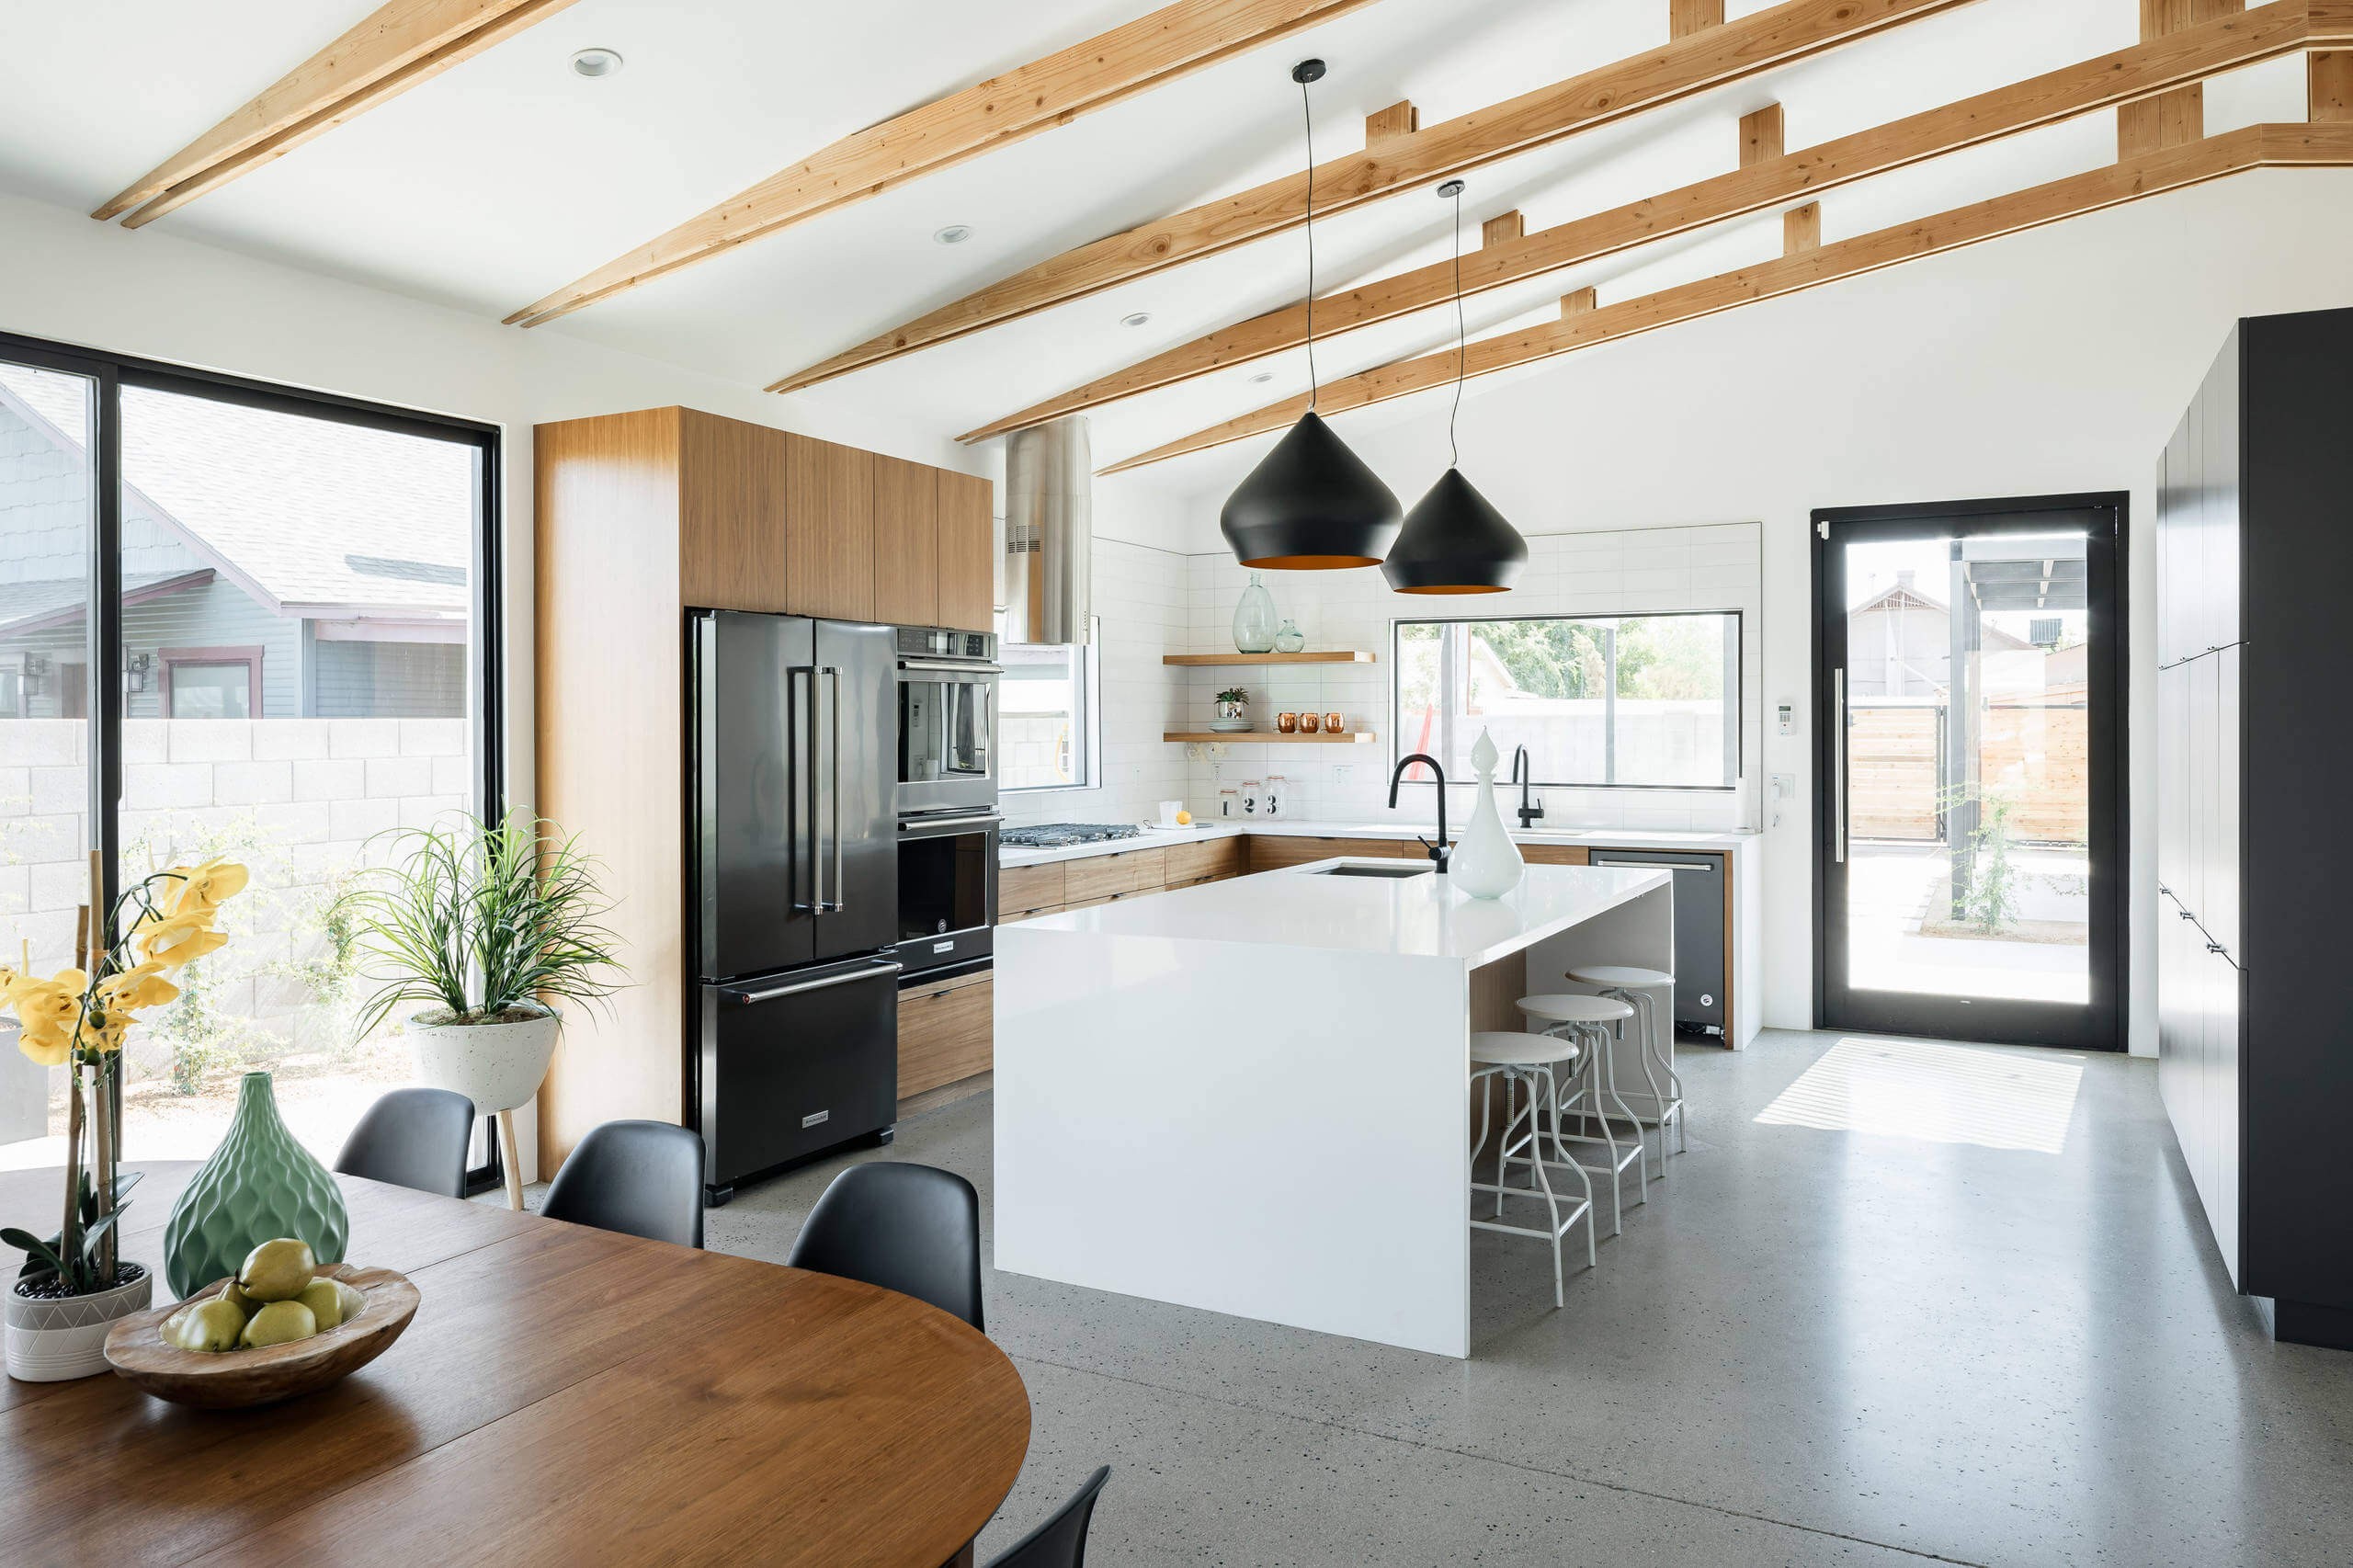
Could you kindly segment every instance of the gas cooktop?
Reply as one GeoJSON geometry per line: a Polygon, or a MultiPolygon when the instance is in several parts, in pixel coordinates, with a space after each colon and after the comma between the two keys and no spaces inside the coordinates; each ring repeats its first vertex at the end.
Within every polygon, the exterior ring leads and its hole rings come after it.
{"type": "Polygon", "coordinates": [[[1013,847],[1048,848],[1142,836],[1142,829],[1135,824],[1072,823],[1041,824],[1003,830],[998,837],[1002,846],[1013,847]]]}

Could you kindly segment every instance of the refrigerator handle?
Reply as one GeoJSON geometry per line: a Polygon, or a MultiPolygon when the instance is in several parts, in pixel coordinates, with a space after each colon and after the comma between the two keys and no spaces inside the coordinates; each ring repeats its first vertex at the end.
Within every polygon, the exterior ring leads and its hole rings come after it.
{"type": "MultiPolygon", "coordinates": [[[[806,820],[811,898],[807,901],[798,899],[799,854],[792,855],[788,894],[795,912],[817,913],[822,910],[822,875],[817,858],[815,760],[817,751],[819,695],[815,666],[793,666],[787,669],[788,709],[795,683],[805,675],[809,679],[809,699],[801,765],[794,767],[794,789],[806,796],[808,806],[806,820]]],[[[789,711],[787,733],[791,733],[789,711]]]]}
{"type": "Polygon", "coordinates": [[[850,972],[754,991],[732,987],[721,988],[720,994],[724,999],[745,1005],[765,1004],[789,995],[865,981],[897,976],[904,967],[897,962],[885,962],[850,972]]]}
{"type": "Polygon", "coordinates": [[[841,669],[829,665],[823,671],[833,686],[833,702],[830,738],[830,827],[833,842],[833,862],[832,874],[834,901],[821,905],[826,911],[838,912],[846,909],[843,842],[841,832],[841,787],[840,766],[841,738],[841,669]]]}

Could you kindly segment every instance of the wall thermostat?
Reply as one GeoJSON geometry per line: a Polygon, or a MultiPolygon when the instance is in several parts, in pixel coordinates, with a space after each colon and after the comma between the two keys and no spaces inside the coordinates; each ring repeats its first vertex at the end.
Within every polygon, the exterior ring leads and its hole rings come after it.
{"type": "Polygon", "coordinates": [[[1777,705],[1777,733],[1783,738],[1792,737],[1797,733],[1794,704],[1785,702],[1777,705]]]}

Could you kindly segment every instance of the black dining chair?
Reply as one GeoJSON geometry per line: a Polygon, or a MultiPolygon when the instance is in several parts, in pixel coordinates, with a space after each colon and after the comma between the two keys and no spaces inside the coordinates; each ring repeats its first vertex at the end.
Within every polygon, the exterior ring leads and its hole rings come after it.
{"type": "Polygon", "coordinates": [[[704,1150],[698,1132],[669,1123],[649,1120],[617,1120],[597,1125],[583,1137],[550,1184],[540,1212],[544,1216],[615,1232],[699,1248],[704,1239],[704,1150]]]}
{"type": "Polygon", "coordinates": [[[953,1173],[916,1164],[875,1161],[846,1169],[829,1185],[812,1210],[786,1261],[790,1266],[865,1281],[915,1297],[960,1317],[977,1329],[983,1328],[981,1284],[978,1198],[971,1183],[953,1173]]]}
{"type": "Polygon", "coordinates": [[[1008,1550],[993,1560],[988,1568],[1083,1568],[1091,1517],[1097,1497],[1110,1472],[1108,1466],[1099,1467],[1083,1486],[1059,1510],[1008,1550]]]}
{"type": "Polygon", "coordinates": [[[442,1088],[411,1087],[388,1092],[374,1102],[347,1139],[335,1165],[335,1171],[458,1199],[466,1197],[467,1155],[475,1109],[467,1096],[442,1088]]]}

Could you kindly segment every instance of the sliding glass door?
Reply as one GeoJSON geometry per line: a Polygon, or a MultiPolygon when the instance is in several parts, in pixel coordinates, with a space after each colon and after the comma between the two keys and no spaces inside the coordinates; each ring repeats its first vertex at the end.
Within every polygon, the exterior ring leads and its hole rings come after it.
{"type": "Polygon", "coordinates": [[[2072,498],[1815,514],[1819,769],[1817,996],[1822,1026],[1980,1040],[2121,1050],[2123,907],[2121,497],[2072,498]]]}
{"type": "MultiPolygon", "coordinates": [[[[491,430],[131,362],[85,361],[0,339],[0,940],[44,971],[71,963],[78,911],[153,869],[222,856],[247,865],[253,881],[223,914],[230,944],[182,971],[180,999],[146,1016],[132,1039],[123,1082],[126,1145],[142,1158],[201,1157],[219,1141],[243,1071],[270,1070],[287,1121],[315,1152],[330,1156],[369,1102],[407,1077],[405,1044],[383,1030],[361,1036],[351,1020],[359,983],[355,936],[328,912],[377,834],[487,807],[496,797],[493,519],[496,440],[491,430]]],[[[59,1072],[32,1068],[13,1050],[0,1085],[0,1161],[54,1163],[59,1072]]]]}

